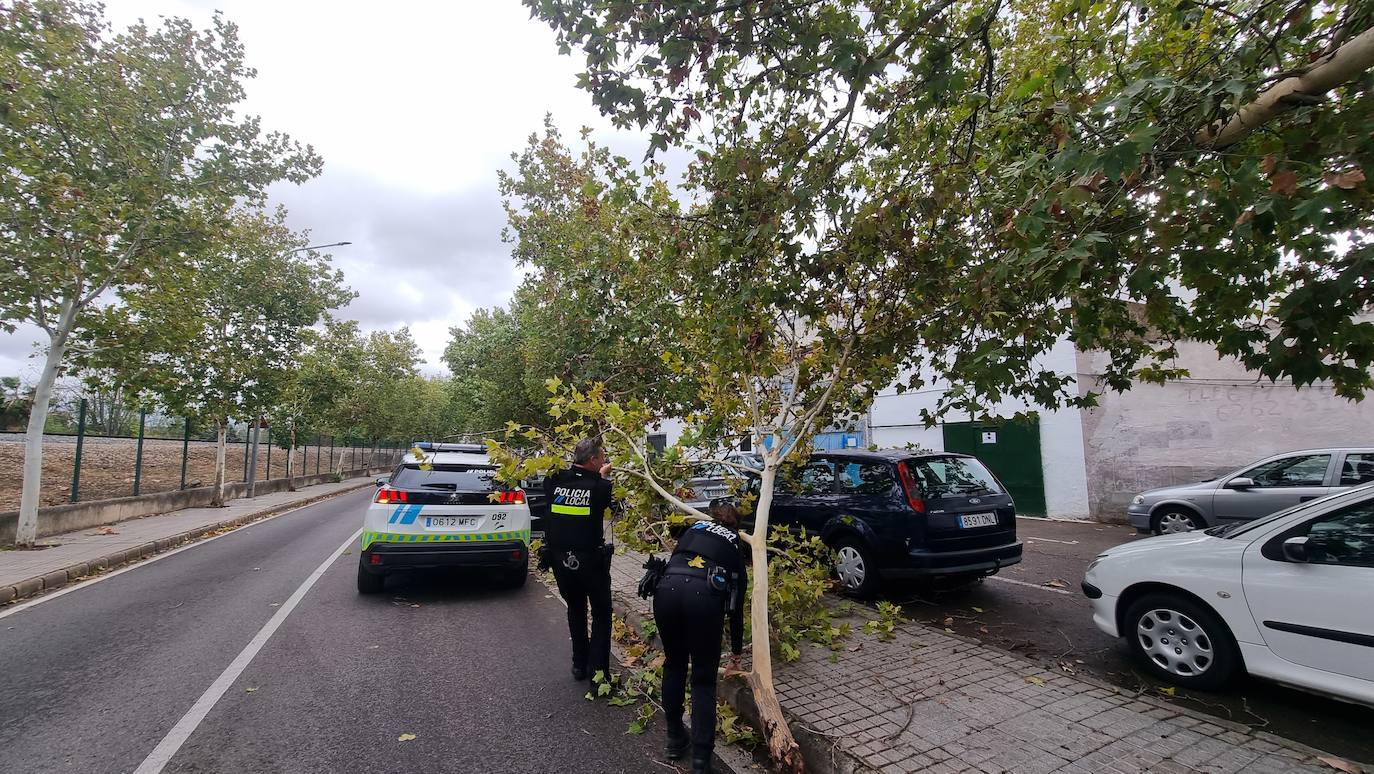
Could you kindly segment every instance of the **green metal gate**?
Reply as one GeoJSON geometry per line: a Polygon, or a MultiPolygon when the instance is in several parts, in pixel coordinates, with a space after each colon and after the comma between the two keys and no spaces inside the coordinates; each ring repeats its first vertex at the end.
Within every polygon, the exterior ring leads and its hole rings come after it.
{"type": "Polygon", "coordinates": [[[1030,515],[1046,515],[1046,509],[1038,418],[1025,421],[1004,421],[947,423],[943,425],[944,446],[947,451],[970,454],[979,458],[1005,485],[1014,499],[1019,513],[1030,515]]]}

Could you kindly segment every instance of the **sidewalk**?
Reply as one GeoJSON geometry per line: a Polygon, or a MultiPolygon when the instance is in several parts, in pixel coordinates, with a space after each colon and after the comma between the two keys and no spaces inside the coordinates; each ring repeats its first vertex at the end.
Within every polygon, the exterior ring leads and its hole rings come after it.
{"type": "MultiPolygon", "coordinates": [[[[859,627],[877,614],[866,606],[857,606],[853,634],[838,653],[807,646],[798,662],[776,665],[776,682],[782,705],[807,757],[808,770],[820,772],[1012,772],[1016,774],[1186,772],[1266,774],[1284,772],[1329,773],[1336,770],[1318,760],[1318,751],[1281,738],[1072,675],[1048,671],[1027,660],[924,625],[907,622],[887,643],[862,633],[859,627]]],[[[613,563],[613,595],[617,610],[633,619],[651,617],[651,604],[635,595],[643,557],[617,554],[613,563]]]]}
{"type": "Polygon", "coordinates": [[[120,522],[112,525],[64,533],[40,540],[40,544],[56,544],[50,548],[28,551],[0,550],[0,604],[24,598],[45,590],[51,590],[96,572],[140,559],[218,530],[235,527],[266,516],[345,492],[372,485],[372,478],[360,477],[339,482],[304,487],[295,492],[284,491],[254,498],[233,500],[221,508],[195,508],[120,522]]]}

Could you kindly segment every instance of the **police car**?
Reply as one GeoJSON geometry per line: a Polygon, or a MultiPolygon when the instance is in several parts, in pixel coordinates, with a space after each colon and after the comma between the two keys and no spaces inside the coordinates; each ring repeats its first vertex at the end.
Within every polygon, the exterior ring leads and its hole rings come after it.
{"type": "Polygon", "coordinates": [[[484,445],[417,443],[424,460],[408,457],[390,476],[378,479],[378,488],[365,514],[357,581],[358,591],[364,595],[382,591],[386,575],[394,571],[424,568],[465,567],[489,569],[507,586],[523,586],[527,577],[530,534],[530,512],[523,489],[502,487],[495,479],[496,467],[489,460],[484,445]]]}

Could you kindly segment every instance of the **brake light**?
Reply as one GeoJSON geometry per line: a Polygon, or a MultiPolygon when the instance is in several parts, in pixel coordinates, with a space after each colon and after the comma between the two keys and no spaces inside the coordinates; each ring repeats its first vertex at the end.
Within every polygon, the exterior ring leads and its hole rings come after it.
{"type": "Polygon", "coordinates": [[[378,491],[374,500],[377,504],[402,503],[408,503],[408,495],[405,491],[392,488],[388,486],[383,486],[378,491]]]}
{"type": "Polygon", "coordinates": [[[902,462],[897,466],[902,486],[910,507],[918,513],[925,513],[926,509],[925,503],[919,494],[919,488],[913,474],[909,468],[908,463],[902,462]]]}
{"type": "Polygon", "coordinates": [[[526,501],[524,490],[516,489],[517,490],[502,491],[498,493],[498,503],[503,504],[524,504],[526,501]]]}

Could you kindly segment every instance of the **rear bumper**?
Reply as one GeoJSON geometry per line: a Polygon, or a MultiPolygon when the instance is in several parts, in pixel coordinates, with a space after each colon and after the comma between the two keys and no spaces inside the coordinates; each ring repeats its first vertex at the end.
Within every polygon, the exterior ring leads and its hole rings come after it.
{"type": "Polygon", "coordinates": [[[1021,563],[1024,546],[1019,540],[999,546],[948,552],[932,552],[925,549],[912,549],[901,564],[881,569],[881,573],[885,578],[899,579],[972,574],[990,575],[1005,567],[1021,563]]]}
{"type": "Polygon", "coordinates": [[[362,564],[374,570],[464,567],[516,570],[528,566],[528,548],[523,540],[476,543],[423,544],[406,544],[375,542],[362,552],[362,564]]]}

